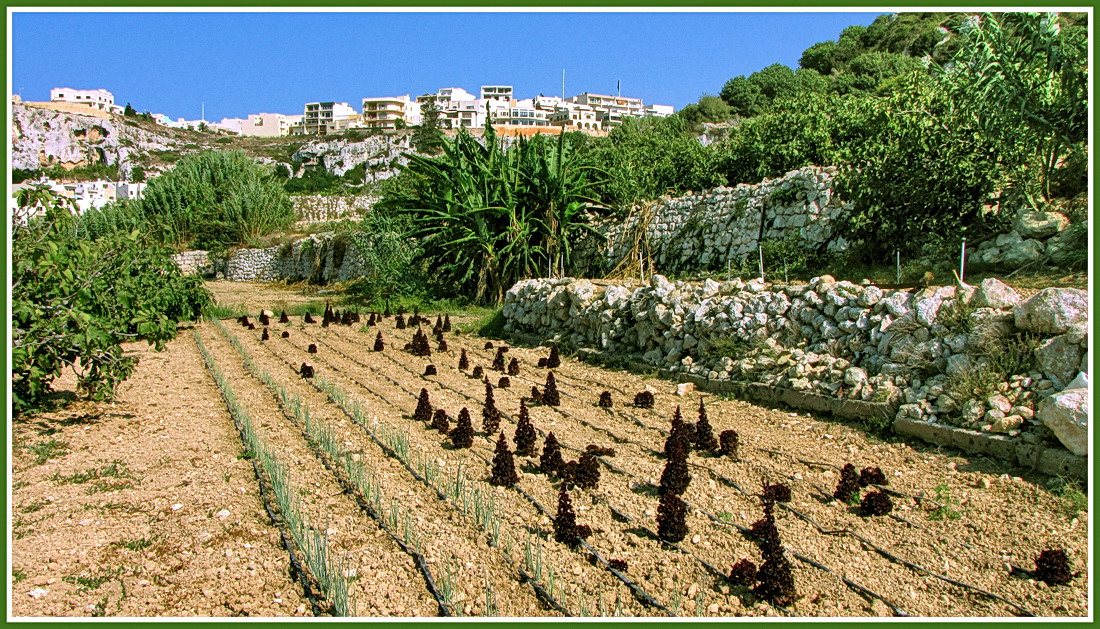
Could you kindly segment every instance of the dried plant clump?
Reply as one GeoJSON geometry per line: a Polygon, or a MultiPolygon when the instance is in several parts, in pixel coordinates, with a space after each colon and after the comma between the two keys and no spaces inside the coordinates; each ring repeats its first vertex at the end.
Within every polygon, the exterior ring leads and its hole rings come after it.
{"type": "Polygon", "coordinates": [[[385,343],[380,329],[377,333],[376,338],[374,342],[373,351],[378,352],[384,351],[385,347],[385,343]]]}
{"type": "Polygon", "coordinates": [[[315,376],[315,372],[313,366],[307,363],[302,363],[300,369],[300,373],[301,377],[306,378],[312,378],[315,376]]]}
{"type": "Polygon", "coordinates": [[[243,316],[237,318],[237,323],[241,325],[243,327],[247,327],[250,322],[247,316],[248,315],[241,315],[243,316]]]}
{"type": "Polygon", "coordinates": [[[733,584],[748,588],[752,587],[756,584],[757,566],[753,562],[747,559],[742,559],[732,567],[728,580],[733,584]]]}
{"type": "Polygon", "coordinates": [[[484,346],[484,349],[488,350],[489,349],[493,349],[494,345],[491,341],[487,341],[484,346]]]}
{"type": "Polygon", "coordinates": [[[455,448],[468,448],[472,446],[474,435],[470,413],[467,408],[463,407],[459,413],[455,427],[450,433],[450,439],[455,448]]]}
{"type": "Polygon", "coordinates": [[[396,329],[406,329],[407,326],[404,317],[400,314],[398,314],[395,319],[395,325],[396,329]]]}
{"type": "Polygon", "coordinates": [[[597,405],[601,408],[612,408],[613,404],[611,395],[609,391],[603,391],[600,395],[597,405]]]}
{"type": "Polygon", "coordinates": [[[428,364],[425,369],[423,376],[425,377],[430,376],[437,376],[437,367],[433,364],[428,364]]]}
{"type": "Polygon", "coordinates": [[[250,330],[256,330],[256,327],[254,323],[249,322],[246,327],[250,330]]]}
{"type": "Polygon", "coordinates": [[[758,585],[752,591],[762,598],[778,606],[787,606],[793,603],[796,598],[796,592],[793,574],[793,569],[785,554],[778,554],[766,559],[757,572],[758,585]]]}
{"type": "Polygon", "coordinates": [[[460,371],[464,371],[469,368],[469,360],[465,349],[462,348],[458,364],[458,368],[460,371]]]}
{"type": "Polygon", "coordinates": [[[1049,585],[1068,585],[1078,574],[1071,571],[1068,556],[1064,549],[1044,549],[1036,560],[1035,576],[1049,585]]]}
{"type": "Polygon", "coordinates": [[[498,379],[497,388],[510,388],[511,384],[511,379],[507,376],[502,376],[498,379]]]}
{"type": "Polygon", "coordinates": [[[592,454],[587,452],[582,454],[579,460],[566,463],[563,469],[562,477],[567,482],[582,488],[590,489],[594,489],[598,488],[600,473],[598,459],[592,454]]]}
{"type": "Polygon", "coordinates": [[[603,447],[593,444],[586,445],[586,452],[593,454],[595,456],[615,456],[615,449],[608,447],[603,447]]]}
{"type": "Polygon", "coordinates": [[[289,322],[289,318],[285,310],[285,309],[281,311],[279,318],[279,322],[283,324],[288,324],[289,322]]]}
{"type": "Polygon", "coordinates": [[[414,418],[417,420],[427,422],[431,419],[433,410],[430,401],[429,393],[426,388],[422,388],[418,399],[418,403],[414,413],[414,418]]]}
{"type": "Polygon", "coordinates": [[[517,425],[514,437],[516,455],[525,457],[534,456],[536,452],[536,446],[537,434],[529,418],[529,412],[524,401],[521,398],[520,407],[517,418],[517,425]]]}
{"type": "Polygon", "coordinates": [[[450,349],[445,339],[439,337],[437,344],[437,352],[446,352],[450,349]]]}
{"type": "Polygon", "coordinates": [[[442,332],[450,332],[452,329],[451,322],[448,313],[444,317],[442,328],[442,332]]]}
{"type": "Polygon", "coordinates": [[[518,376],[520,371],[519,367],[519,363],[517,358],[513,357],[508,364],[506,372],[510,376],[518,376]]]}
{"type": "Polygon", "coordinates": [[[493,361],[491,366],[492,370],[504,372],[505,368],[504,355],[505,349],[504,347],[498,347],[493,361]]]}
{"type": "Polygon", "coordinates": [[[261,311],[259,318],[260,324],[266,327],[270,325],[270,318],[265,311],[261,311]]]}
{"type": "Polygon", "coordinates": [[[881,491],[873,491],[867,493],[863,498],[860,504],[859,511],[860,515],[865,517],[874,516],[885,515],[889,513],[893,510],[893,504],[888,495],[881,491]]]}
{"type": "Polygon", "coordinates": [[[860,489],[859,480],[859,476],[854,465],[848,462],[841,470],[841,477],[834,492],[833,497],[842,502],[851,502],[853,498],[858,496],[860,489]]]}
{"type": "Polygon", "coordinates": [[[719,438],[720,445],[719,448],[721,454],[729,457],[735,460],[739,458],[739,434],[734,430],[725,430],[720,433],[719,438]]]}
{"type": "Polygon", "coordinates": [[[881,468],[877,467],[865,467],[860,472],[859,481],[860,487],[866,487],[872,485],[878,485],[882,486],[887,484],[887,479],[881,468]]]}
{"type": "Polygon", "coordinates": [[[377,321],[376,314],[372,312],[369,317],[367,323],[368,327],[373,327],[377,325],[377,321]]]}
{"type": "Polygon", "coordinates": [[[483,409],[483,430],[488,435],[496,433],[499,427],[501,416],[500,411],[496,408],[492,385],[486,381],[485,384],[485,399],[483,409]]]}
{"type": "Polygon", "coordinates": [[[546,367],[551,369],[555,369],[560,367],[561,363],[559,354],[557,346],[551,346],[549,355],[546,361],[546,367]]]}
{"type": "Polygon", "coordinates": [[[308,349],[307,348],[308,353],[314,354],[318,353],[318,348],[316,344],[309,344],[308,349]]]}
{"type": "Polygon", "coordinates": [[[625,560],[619,559],[609,559],[608,564],[611,568],[620,572],[626,572],[628,569],[628,564],[625,560]]]}
{"type": "Polygon", "coordinates": [[[553,432],[549,432],[544,441],[543,451],[540,457],[539,470],[548,475],[556,476],[561,475],[565,465],[561,452],[560,445],[553,432]]]}
{"type": "Polygon", "coordinates": [[[261,341],[268,341],[270,338],[269,332],[267,327],[265,327],[262,332],[261,339],[261,341]]]}
{"type": "Polygon", "coordinates": [[[283,331],[281,334],[281,338],[286,339],[287,339],[291,336],[290,335],[289,331],[283,331]]]}
{"type": "Polygon", "coordinates": [[[553,372],[552,371],[547,374],[546,383],[543,390],[541,402],[548,406],[560,406],[560,397],[553,372]]]}
{"type": "Polygon", "coordinates": [[[719,443],[714,435],[712,427],[709,422],[703,401],[700,401],[698,414],[699,418],[695,426],[694,445],[699,451],[706,452],[713,452],[719,449],[719,443]]]}
{"type": "Polygon", "coordinates": [[[542,403],[542,394],[538,388],[538,387],[533,385],[531,389],[531,396],[532,400],[536,403],[542,403]]]}
{"type": "Polygon", "coordinates": [[[646,391],[641,391],[634,396],[634,406],[638,408],[643,408],[652,409],[654,405],[654,396],[652,392],[646,391]]]}
{"type": "Polygon", "coordinates": [[[537,366],[539,368],[545,368],[547,365],[547,361],[545,357],[542,357],[538,359],[537,366]]]}
{"type": "Polygon", "coordinates": [[[303,321],[305,323],[311,324],[316,322],[311,313],[307,311],[304,316],[303,321]]]}
{"type": "Polygon", "coordinates": [[[449,433],[450,429],[450,418],[444,409],[440,408],[435,410],[431,420],[430,426],[445,435],[449,433]]]}
{"type": "Polygon", "coordinates": [[[502,430],[496,445],[492,466],[492,475],[490,479],[491,484],[499,486],[511,486],[518,482],[519,477],[516,471],[512,451],[508,449],[506,438],[502,430]]]}
{"type": "Polygon", "coordinates": [[[471,376],[476,379],[480,379],[484,376],[484,372],[483,367],[479,365],[479,366],[474,367],[471,376]]]}
{"type": "Polygon", "coordinates": [[[576,517],[567,488],[564,483],[559,492],[558,507],[553,523],[556,540],[571,547],[577,546],[580,541],[591,534],[590,528],[586,526],[577,526],[576,517]]]}
{"type": "Polygon", "coordinates": [[[432,353],[427,335],[423,333],[424,332],[418,328],[412,339],[410,350],[414,355],[424,357],[430,357],[432,353]]]}
{"type": "Polygon", "coordinates": [[[680,495],[685,491],[691,480],[687,462],[688,448],[683,431],[674,431],[666,442],[666,464],[662,472],[660,483],[660,491],[662,495],[667,494],[680,495]]]}
{"type": "Polygon", "coordinates": [[[789,502],[791,499],[791,490],[789,486],[781,483],[775,484],[765,484],[762,497],[765,501],[776,502],[789,502]]]}
{"type": "Polygon", "coordinates": [[[658,536],[663,540],[674,543],[682,541],[686,537],[688,530],[686,523],[686,504],[676,495],[672,493],[665,493],[661,497],[657,512],[658,536]]]}

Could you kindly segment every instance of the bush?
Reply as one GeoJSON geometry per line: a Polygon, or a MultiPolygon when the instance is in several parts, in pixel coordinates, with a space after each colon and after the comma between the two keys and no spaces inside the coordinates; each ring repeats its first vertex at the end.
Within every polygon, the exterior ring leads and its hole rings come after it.
{"type": "Polygon", "coordinates": [[[186,156],[171,170],[150,182],[138,204],[154,235],[163,243],[182,248],[221,250],[289,226],[296,218],[289,199],[268,168],[256,163],[241,151],[228,152],[204,152],[186,156]]]}
{"type": "Polygon", "coordinates": [[[178,321],[199,319],[212,305],[212,298],[198,278],[182,276],[166,250],[147,242],[140,231],[114,232],[94,240],[80,238],[71,208],[43,187],[21,191],[18,205],[26,209],[41,203],[47,213],[13,229],[12,254],[12,368],[13,408],[19,414],[40,408],[51,391],[50,383],[68,366],[77,373],[80,392],[95,400],[109,399],[118,383],[130,375],[137,361],[123,352],[122,343],[143,339],[159,349],[176,334],[178,321]]]}

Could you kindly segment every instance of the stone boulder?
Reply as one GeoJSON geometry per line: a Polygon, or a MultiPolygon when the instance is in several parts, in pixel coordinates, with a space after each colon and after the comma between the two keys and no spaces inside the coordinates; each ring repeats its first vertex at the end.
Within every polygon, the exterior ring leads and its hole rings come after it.
{"type": "Polygon", "coordinates": [[[1039,261],[1045,255],[1045,249],[1043,245],[1040,241],[1033,239],[1028,239],[1012,245],[1005,249],[1001,253],[1000,264],[1009,268],[1016,268],[1039,261]]]}
{"type": "Polygon", "coordinates": [[[1022,211],[1017,214],[1013,227],[1023,238],[1044,238],[1057,234],[1068,226],[1070,220],[1065,216],[1056,212],[1022,211]]]}
{"type": "Polygon", "coordinates": [[[1065,334],[1044,341],[1035,351],[1035,356],[1040,370],[1051,379],[1059,383],[1066,383],[1078,373],[1082,358],[1085,352],[1079,342],[1075,342],[1071,334],[1065,334]]]}
{"type": "Polygon", "coordinates": [[[995,278],[989,278],[982,281],[974,298],[974,306],[979,307],[985,307],[997,309],[1003,309],[1016,306],[1021,299],[1018,293],[1013,289],[995,278]]]}
{"type": "Polygon", "coordinates": [[[1048,334],[1064,334],[1075,324],[1088,321],[1088,292],[1071,288],[1046,288],[1017,306],[1014,311],[1015,325],[1019,329],[1048,334]]]}
{"type": "MultiPolygon", "coordinates": [[[[1057,393],[1040,403],[1036,417],[1054,433],[1062,444],[1074,454],[1080,456],[1088,456],[1089,391],[1087,387],[1068,388],[1057,393]]],[[[1072,384],[1078,384],[1077,380],[1072,384]]]]}

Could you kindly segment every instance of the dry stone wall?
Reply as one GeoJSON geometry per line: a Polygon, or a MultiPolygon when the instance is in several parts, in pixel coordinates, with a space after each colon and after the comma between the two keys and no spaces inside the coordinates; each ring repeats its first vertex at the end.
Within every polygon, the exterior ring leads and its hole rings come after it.
{"type": "Polygon", "coordinates": [[[379,199],[373,196],[365,195],[345,196],[305,195],[290,196],[298,222],[305,223],[320,222],[360,217],[366,214],[379,199]]]}
{"type": "Polygon", "coordinates": [[[759,241],[762,213],[764,222],[763,239],[768,240],[788,241],[810,249],[845,250],[849,244],[841,238],[834,237],[832,225],[836,218],[849,211],[852,205],[841,200],[831,189],[836,168],[809,166],[754,185],[744,184],[733,187],[721,187],[708,191],[675,198],[662,197],[646,210],[638,207],[626,221],[606,221],[595,226],[608,239],[599,245],[588,243],[584,256],[601,258],[609,269],[618,264],[631,251],[640,222],[645,222],[644,228],[657,268],[663,273],[718,268],[725,269],[728,261],[736,263],[756,255],[759,241]]]}
{"type": "Polygon", "coordinates": [[[218,258],[203,251],[188,251],[173,257],[184,273],[197,273],[231,281],[286,281],[293,282],[306,281],[319,285],[352,280],[367,274],[368,268],[363,256],[347,235],[328,232],[312,235],[287,245],[265,248],[236,249],[218,258]],[[198,260],[209,261],[200,265],[198,260]]]}
{"type": "Polygon", "coordinates": [[[716,380],[751,382],[850,400],[898,403],[896,418],[943,424],[1019,437],[1029,443],[1060,443],[1078,456],[1087,452],[1087,396],[1065,393],[1086,386],[1089,367],[1087,293],[1074,289],[1048,288],[1025,300],[997,279],[984,280],[981,285],[928,288],[915,292],[893,291],[820,277],[802,285],[774,285],[755,280],[676,282],[655,274],[648,283],[610,283],[571,279],[536,279],[521,281],[508,291],[504,305],[505,329],[640,360],[655,367],[716,380]],[[981,378],[1008,355],[1024,367],[1000,383],[981,378]]]}

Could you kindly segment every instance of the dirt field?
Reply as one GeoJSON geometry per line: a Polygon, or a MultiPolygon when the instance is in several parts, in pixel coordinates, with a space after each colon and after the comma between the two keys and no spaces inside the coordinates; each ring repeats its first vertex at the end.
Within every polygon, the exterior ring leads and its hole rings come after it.
{"type": "MultiPolygon", "coordinates": [[[[269,341],[231,320],[188,328],[160,354],[138,346],[142,361],[113,404],[81,404],[14,423],[13,616],[307,616],[316,612],[262,499],[256,474],[225,402],[197,348],[200,337],[268,451],[283,464],[304,520],[327,536],[330,555],[339,558],[353,608],[361,616],[435,616],[440,614],[526,616],[584,615],[663,616],[1085,616],[1087,612],[1088,515],[1043,488],[1049,479],[995,461],[919,444],[885,442],[836,421],[695,392],[680,396],[671,382],[593,367],[568,358],[555,370],[562,403],[555,408],[530,402],[531,386],[544,387],[548,370],[535,367],[548,349],[511,347],[505,358],[518,358],[521,373],[493,392],[510,449],[521,397],[527,397],[541,453],[545,432],[553,431],[569,461],[591,444],[615,449],[602,459],[598,488],[570,490],[578,524],[591,526],[588,549],[555,542],[552,523],[561,483],[537,472],[538,457],[515,458],[520,479],[515,489],[488,485],[496,437],[481,432],[485,385],[469,373],[479,365],[495,386],[500,376],[484,338],[447,333],[448,350],[423,359],[401,349],[414,330],[396,330],[392,317],[371,328],[363,323],[350,326],[271,322],[269,341]],[[730,428],[740,433],[740,459],[691,452],[686,539],[673,547],[658,540],[656,517],[665,438],[676,405],[694,423],[701,400],[716,434],[730,428]],[[793,499],[776,509],[777,527],[793,568],[797,600],[783,608],[724,578],[739,559],[762,562],[758,546],[742,531],[763,515],[758,491],[763,480],[789,484],[793,499]],[[892,515],[861,518],[856,507],[832,499],[840,465],[881,466],[895,495],[892,515]],[[466,406],[476,431],[472,449],[455,449],[445,435],[412,418],[421,387],[454,420],[466,406]],[[1031,569],[1041,549],[1064,547],[1078,576],[1066,587],[1008,574],[1010,565],[1031,569]],[[264,373],[308,408],[311,425],[329,428],[340,460],[325,456],[298,416],[258,376],[264,373]],[[354,463],[374,474],[378,510],[348,485],[343,466],[354,463]],[[634,394],[648,388],[656,394],[653,410],[632,407],[634,394]],[[467,484],[466,503],[449,493],[458,469],[467,484]],[[404,461],[387,444],[404,432],[408,443],[404,461]],[[475,513],[468,500],[474,490],[493,508],[475,513]],[[595,406],[601,391],[611,392],[612,409],[595,406]],[[297,375],[304,361],[316,368],[314,380],[297,375]],[[471,361],[465,373],[456,367],[463,348],[471,361]],[[626,561],[627,568],[611,572],[602,561],[626,561]],[[387,343],[384,352],[372,351],[379,330],[387,343]],[[439,375],[422,377],[429,362],[439,375]]],[[[234,285],[235,303],[271,303],[279,296],[234,285]]]]}

